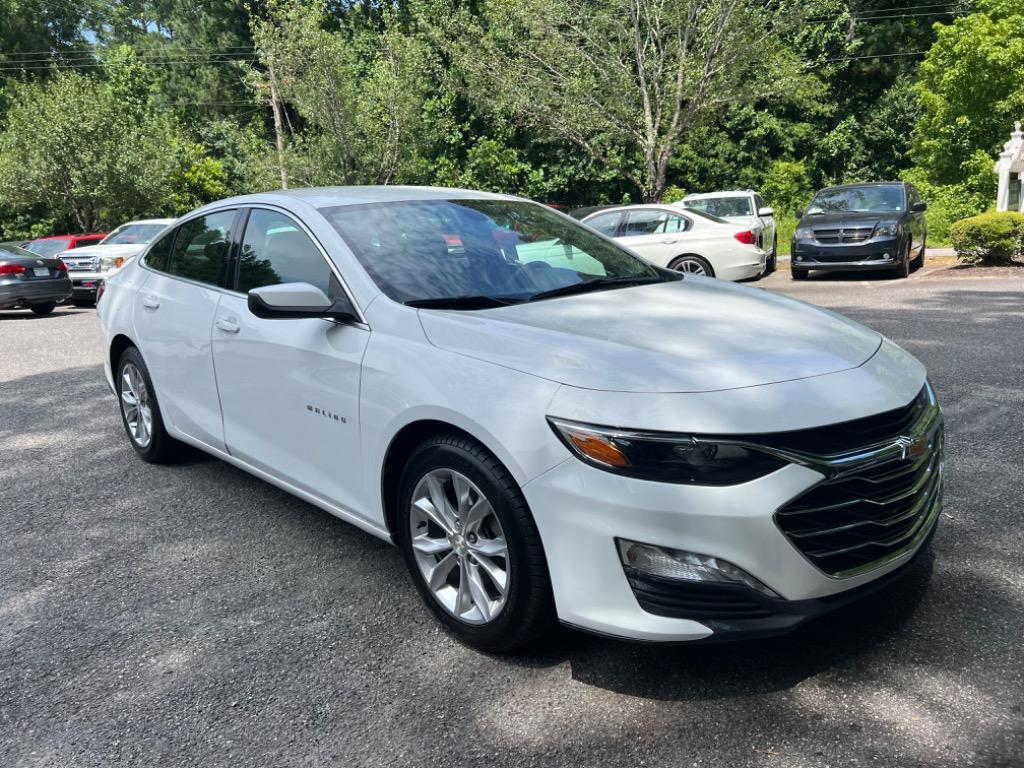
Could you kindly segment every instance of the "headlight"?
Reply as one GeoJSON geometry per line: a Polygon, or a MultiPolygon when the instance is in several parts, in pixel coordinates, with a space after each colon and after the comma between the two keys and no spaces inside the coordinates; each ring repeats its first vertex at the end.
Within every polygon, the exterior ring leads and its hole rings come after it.
{"type": "Polygon", "coordinates": [[[758,478],[777,470],[786,465],[786,461],[753,448],[730,443],[726,440],[678,434],[653,432],[636,432],[549,418],[552,428],[569,450],[584,462],[609,472],[646,480],[684,484],[715,486],[734,485],[758,478]]]}
{"type": "Polygon", "coordinates": [[[105,256],[100,258],[100,269],[104,272],[119,269],[124,265],[124,259],[120,256],[105,256]]]}
{"type": "Polygon", "coordinates": [[[809,227],[799,227],[795,230],[794,239],[798,241],[808,241],[813,240],[813,230],[809,227]]]}
{"type": "Polygon", "coordinates": [[[873,236],[876,237],[888,237],[897,236],[899,229],[899,221],[880,221],[876,226],[873,236]]]}

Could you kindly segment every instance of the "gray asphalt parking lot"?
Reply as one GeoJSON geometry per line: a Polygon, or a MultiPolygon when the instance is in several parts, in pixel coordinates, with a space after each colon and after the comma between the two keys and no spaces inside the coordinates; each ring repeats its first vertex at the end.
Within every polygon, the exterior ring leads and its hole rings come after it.
{"type": "Polygon", "coordinates": [[[540,655],[493,658],[464,648],[438,630],[409,581],[397,550],[217,460],[199,457],[181,465],[157,468],[135,459],[99,367],[103,354],[93,310],[62,308],[44,319],[20,312],[0,312],[0,766],[222,765],[479,766],[1024,766],[1024,340],[1024,270],[981,279],[924,270],[907,282],[871,275],[792,282],[785,271],[757,284],[842,312],[885,333],[926,362],[945,411],[948,439],[946,508],[929,557],[898,587],[778,639],[729,645],[665,647],[631,645],[564,631],[540,655]]]}

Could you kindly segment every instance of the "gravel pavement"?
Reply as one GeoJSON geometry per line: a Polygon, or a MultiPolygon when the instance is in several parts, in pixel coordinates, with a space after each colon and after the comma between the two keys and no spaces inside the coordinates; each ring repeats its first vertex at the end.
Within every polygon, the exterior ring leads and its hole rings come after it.
{"type": "Polygon", "coordinates": [[[19,766],[649,766],[892,766],[897,767],[1024,766],[1024,277],[974,278],[923,270],[908,282],[864,276],[793,283],[784,271],[756,285],[837,310],[882,331],[926,362],[946,412],[948,455],[946,505],[931,558],[897,588],[775,640],[716,646],[640,647],[563,630],[541,655],[495,658],[466,649],[438,630],[410,584],[397,550],[217,460],[200,457],[170,468],[146,465],[133,456],[101,373],[102,352],[94,311],[63,307],[46,319],[19,312],[0,312],[0,767],[19,766]]]}

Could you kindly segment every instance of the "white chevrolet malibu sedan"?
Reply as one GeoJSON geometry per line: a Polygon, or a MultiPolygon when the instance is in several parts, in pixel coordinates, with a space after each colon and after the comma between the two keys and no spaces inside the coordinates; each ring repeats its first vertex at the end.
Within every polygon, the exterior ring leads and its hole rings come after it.
{"type": "Polygon", "coordinates": [[[108,352],[107,371],[129,440],[144,461],[169,462],[186,443],[227,461],[401,548],[416,587],[441,623],[465,642],[492,652],[536,643],[555,623],[639,641],[705,641],[776,634],[891,583],[926,549],[942,500],[942,418],[922,364],[876,332],[836,315],[762,290],[653,267],[603,236],[548,208],[514,197],[451,189],[368,187],[295,190],[227,199],[187,214],[110,280],[98,310],[108,352]]]}

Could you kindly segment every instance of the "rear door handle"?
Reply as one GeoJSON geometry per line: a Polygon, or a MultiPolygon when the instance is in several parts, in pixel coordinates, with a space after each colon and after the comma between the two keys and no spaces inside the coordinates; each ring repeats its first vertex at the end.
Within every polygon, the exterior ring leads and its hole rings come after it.
{"type": "Polygon", "coordinates": [[[236,323],[222,318],[218,318],[215,324],[217,328],[227,333],[238,333],[241,327],[236,323]]]}
{"type": "Polygon", "coordinates": [[[147,296],[143,298],[142,303],[145,308],[154,310],[159,308],[160,303],[155,297],[151,296],[147,296]]]}

